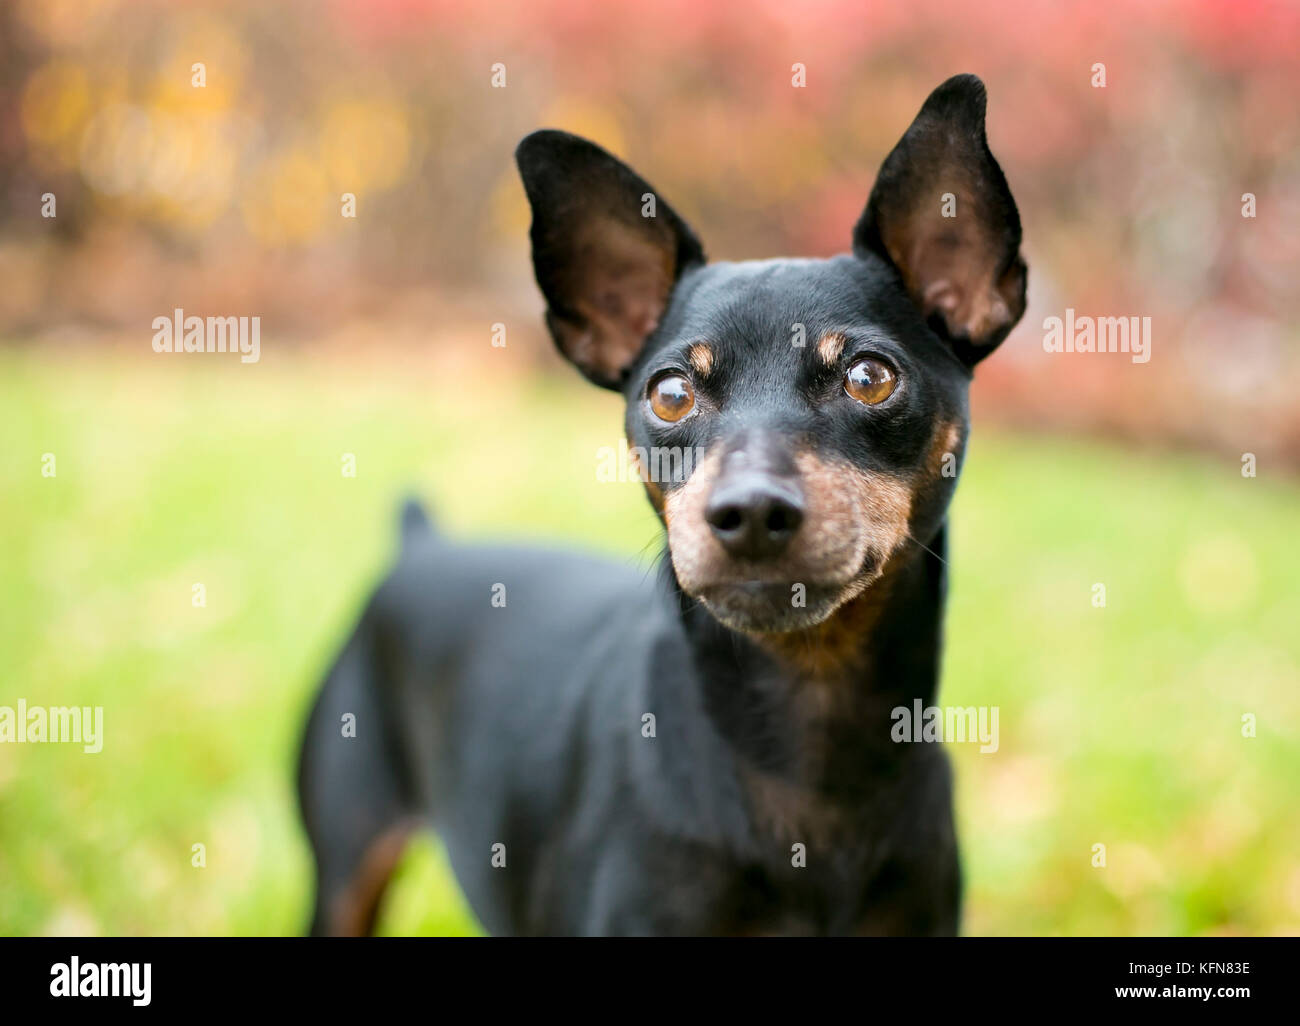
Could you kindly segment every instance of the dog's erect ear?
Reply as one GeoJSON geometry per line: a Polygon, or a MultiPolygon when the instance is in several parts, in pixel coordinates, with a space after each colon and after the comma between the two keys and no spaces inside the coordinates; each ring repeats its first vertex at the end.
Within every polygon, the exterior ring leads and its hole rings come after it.
{"type": "Polygon", "coordinates": [[[1024,313],[1027,269],[1020,255],[1021,227],[1018,212],[1002,171],[988,148],[985,131],[986,93],[982,82],[973,75],[958,75],[945,82],[931,94],[907,132],[884,161],[865,210],[854,231],[854,250],[860,257],[873,252],[890,262],[900,273],[903,284],[929,325],[950,342],[958,356],[970,366],[985,356],[1001,342],[1024,313]]]}
{"type": "Polygon", "coordinates": [[[535,276],[548,304],[546,322],[560,351],[596,384],[617,389],[663,314],[673,287],[684,269],[705,259],[700,243],[687,225],[635,172],[596,145],[565,132],[544,129],[528,136],[517,146],[516,159],[532,210],[531,238],[535,276]]]}

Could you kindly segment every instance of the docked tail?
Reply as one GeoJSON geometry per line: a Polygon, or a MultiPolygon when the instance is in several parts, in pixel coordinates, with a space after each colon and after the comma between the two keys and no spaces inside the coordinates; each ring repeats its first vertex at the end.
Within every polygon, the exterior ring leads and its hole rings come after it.
{"type": "Polygon", "coordinates": [[[404,547],[421,538],[432,536],[435,532],[434,526],[419,500],[412,496],[406,498],[402,504],[400,513],[399,530],[401,542],[404,547]]]}

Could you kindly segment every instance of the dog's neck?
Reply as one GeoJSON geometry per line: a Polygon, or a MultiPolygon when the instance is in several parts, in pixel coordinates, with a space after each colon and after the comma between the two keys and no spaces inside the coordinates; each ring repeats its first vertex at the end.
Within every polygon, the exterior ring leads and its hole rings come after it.
{"type": "Polygon", "coordinates": [[[937,689],[945,572],[942,528],[927,549],[914,548],[868,589],[815,628],[783,635],[753,637],[728,629],[678,589],[682,619],[703,694],[703,706],[714,727],[745,768],[793,787],[848,798],[872,788],[906,755],[890,738],[892,709],[933,700],[937,689]]]}

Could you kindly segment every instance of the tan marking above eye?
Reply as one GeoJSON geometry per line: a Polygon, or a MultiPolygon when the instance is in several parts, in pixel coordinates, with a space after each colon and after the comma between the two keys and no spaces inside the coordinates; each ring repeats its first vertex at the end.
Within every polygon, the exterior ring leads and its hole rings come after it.
{"type": "Polygon", "coordinates": [[[687,351],[687,358],[694,370],[702,377],[706,377],[712,372],[714,364],[714,352],[710,346],[700,341],[691,345],[687,351]]]}
{"type": "Polygon", "coordinates": [[[647,398],[652,411],[659,419],[670,423],[680,421],[695,407],[695,397],[693,388],[688,380],[681,374],[674,372],[666,372],[653,379],[649,385],[647,398]]]}
{"type": "Polygon", "coordinates": [[[888,398],[896,388],[897,376],[891,367],[878,359],[867,357],[855,361],[846,374],[844,386],[846,393],[852,398],[867,405],[876,405],[888,398]]]}
{"type": "Polygon", "coordinates": [[[816,349],[819,356],[828,366],[834,366],[839,360],[847,341],[844,335],[839,332],[829,332],[821,337],[817,344],[816,349]]]}

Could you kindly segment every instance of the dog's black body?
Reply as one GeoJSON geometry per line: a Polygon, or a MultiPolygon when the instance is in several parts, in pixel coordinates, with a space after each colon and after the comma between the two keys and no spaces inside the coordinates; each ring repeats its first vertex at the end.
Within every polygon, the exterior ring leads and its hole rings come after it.
{"type": "Polygon", "coordinates": [[[489,932],[507,934],[955,933],[960,886],[948,763],[939,746],[892,741],[891,709],[936,696],[945,573],[944,522],[967,432],[970,367],[1000,342],[1023,312],[1025,277],[1016,207],[983,138],[984,91],[977,79],[961,75],[937,89],[885,165],[855,234],[853,256],[707,266],[693,233],[665,203],[644,217],[649,186],[604,151],[565,133],[536,133],[517,155],[533,209],[533,257],[557,345],[593,381],[625,392],[631,445],[698,450],[704,458],[646,486],[668,530],[668,555],[659,576],[579,555],[454,545],[408,508],[401,555],[328,678],[308,725],[299,779],[304,814],[320,870],[313,933],[368,932],[402,839],[414,824],[436,827],[471,905],[489,932]]]}

